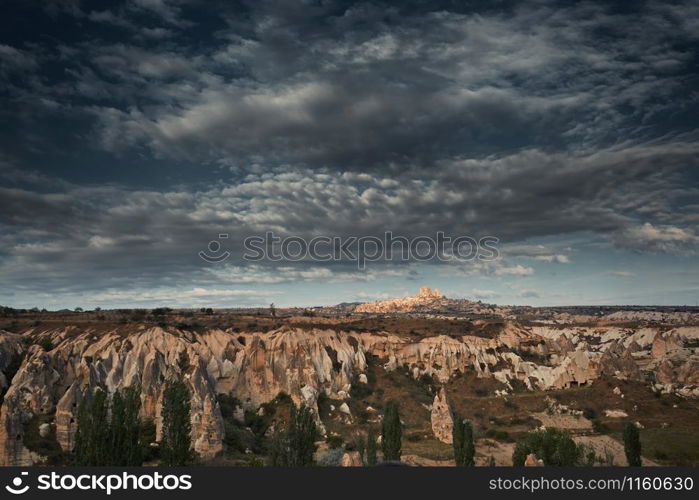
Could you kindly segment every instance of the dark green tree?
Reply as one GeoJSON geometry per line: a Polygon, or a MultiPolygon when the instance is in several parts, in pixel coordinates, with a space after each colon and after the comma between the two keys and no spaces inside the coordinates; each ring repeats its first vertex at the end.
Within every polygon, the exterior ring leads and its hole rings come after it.
{"type": "Polygon", "coordinates": [[[582,455],[582,451],[568,435],[554,428],[549,428],[543,431],[533,431],[524,436],[516,443],[512,458],[514,466],[523,466],[528,454],[532,454],[543,461],[545,466],[573,466],[581,464],[582,455]]]}
{"type": "Polygon", "coordinates": [[[122,391],[115,391],[110,402],[105,391],[98,388],[92,396],[86,395],[79,408],[74,450],[76,465],[102,466],[109,465],[115,466],[142,465],[142,448],[139,437],[139,432],[141,423],[139,415],[140,409],[140,391],[135,388],[127,388],[122,391]]]}
{"type": "Polygon", "coordinates": [[[623,435],[625,455],[629,466],[641,466],[641,445],[639,432],[637,427],[631,422],[627,422],[624,428],[623,435]]]}
{"type": "Polygon", "coordinates": [[[288,431],[290,448],[293,449],[291,466],[309,466],[314,464],[314,454],[317,448],[315,443],[318,437],[318,433],[313,414],[310,408],[303,404],[298,409],[292,404],[290,411],[290,426],[288,431]]]}
{"type": "Polygon", "coordinates": [[[110,442],[111,465],[124,466],[137,466],[142,464],[143,458],[143,446],[140,440],[140,431],[142,423],[139,415],[141,405],[139,388],[129,387],[120,391],[116,390],[112,398],[112,408],[109,428],[110,442]]]}
{"type": "Polygon", "coordinates": [[[114,465],[125,465],[126,434],[125,416],[126,416],[124,400],[120,392],[117,389],[112,396],[111,409],[111,416],[109,424],[109,453],[114,465]]]}
{"type": "Polygon", "coordinates": [[[292,403],[290,410],[289,420],[285,429],[276,432],[272,441],[270,453],[272,465],[283,467],[295,467],[310,466],[314,464],[314,454],[317,448],[315,443],[318,438],[318,432],[312,410],[303,404],[298,408],[292,403]]]}
{"type": "Polygon", "coordinates": [[[190,464],[194,461],[195,457],[191,442],[191,418],[190,414],[191,408],[189,391],[183,382],[169,380],[164,391],[161,414],[162,418],[162,429],[160,447],[161,460],[164,465],[175,466],[181,466],[190,464]]]}
{"type": "Polygon", "coordinates": [[[398,406],[396,403],[391,401],[386,404],[382,422],[381,435],[381,445],[384,461],[399,461],[401,456],[401,449],[402,431],[398,406]]]}
{"type": "Polygon", "coordinates": [[[453,440],[454,457],[456,466],[474,466],[475,447],[473,439],[473,431],[471,423],[454,413],[454,420],[452,436],[453,440]]]}
{"type": "Polygon", "coordinates": [[[85,466],[99,466],[110,465],[109,442],[108,409],[107,393],[98,388],[92,395],[86,394],[82,401],[78,410],[77,426],[73,451],[76,465],[85,466]]]}
{"type": "Polygon", "coordinates": [[[290,454],[288,438],[285,430],[276,430],[273,435],[269,447],[269,452],[271,464],[274,467],[288,467],[290,460],[290,454]]]}
{"type": "Polygon", "coordinates": [[[453,417],[452,442],[455,464],[457,466],[463,466],[465,461],[464,456],[465,430],[464,421],[458,414],[454,414],[453,417]]]}
{"type": "Polygon", "coordinates": [[[469,421],[465,421],[464,424],[465,428],[464,432],[465,436],[464,457],[465,460],[464,465],[469,466],[475,465],[475,445],[473,435],[473,427],[469,421]]]}
{"type": "Polygon", "coordinates": [[[152,419],[146,418],[141,421],[139,432],[139,442],[141,446],[141,454],[143,461],[153,461],[159,459],[159,448],[156,446],[152,446],[152,443],[156,443],[156,424],[152,419]]]}
{"type": "Polygon", "coordinates": [[[366,456],[366,466],[377,466],[377,444],[375,434],[373,428],[370,428],[368,432],[367,439],[366,456]]]}
{"type": "Polygon", "coordinates": [[[367,445],[365,436],[360,435],[356,437],[355,445],[356,449],[359,454],[362,465],[366,465],[366,445],[367,445]]]}

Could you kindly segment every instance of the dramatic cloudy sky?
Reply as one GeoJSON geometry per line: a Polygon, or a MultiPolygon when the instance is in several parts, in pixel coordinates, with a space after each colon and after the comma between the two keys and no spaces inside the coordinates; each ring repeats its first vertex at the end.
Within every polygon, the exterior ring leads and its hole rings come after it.
{"type": "Polygon", "coordinates": [[[4,2],[0,24],[0,304],[22,307],[232,306],[264,304],[311,305],[411,294],[421,285],[438,286],[449,295],[505,304],[695,304],[699,298],[699,5],[695,2],[609,2],[405,1],[401,2],[130,0],[123,3],[70,0],[4,2]],[[494,262],[381,262],[359,270],[352,262],[248,262],[241,259],[243,238],[268,231],[305,237],[379,235],[388,230],[407,237],[446,235],[498,236],[502,257],[494,262]],[[232,256],[221,264],[206,263],[196,254],[221,232],[231,236],[223,243],[232,256]]]}

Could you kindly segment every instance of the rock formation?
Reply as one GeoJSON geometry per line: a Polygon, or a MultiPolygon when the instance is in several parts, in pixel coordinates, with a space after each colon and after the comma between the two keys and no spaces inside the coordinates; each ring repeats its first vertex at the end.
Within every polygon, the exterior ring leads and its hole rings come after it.
{"type": "MultiPolygon", "coordinates": [[[[89,330],[77,333],[67,330],[50,333],[54,347],[48,352],[38,345],[31,345],[5,396],[0,413],[0,462],[7,465],[28,465],[39,460],[23,446],[24,425],[38,415],[54,415],[57,441],[64,450],[72,450],[78,405],[86,393],[99,387],[111,392],[134,384],[141,387],[142,417],[154,419],[158,438],[161,430],[160,412],[164,382],[171,377],[184,380],[191,393],[192,436],[195,450],[205,459],[221,452],[224,430],[216,395],[220,393],[232,394],[248,408],[255,408],[282,392],[288,393],[297,404],[303,402],[315,409],[319,390],[332,394],[349,391],[354,373],[365,369],[364,352],[350,346],[347,336],[329,332],[277,331],[271,334],[235,334],[212,330],[202,334],[173,330],[168,332],[156,327],[132,332],[116,331],[96,337],[89,330]],[[336,370],[327,350],[333,353],[340,367],[336,370]]],[[[3,334],[0,349],[14,340],[13,334],[3,334]]]]}
{"type": "MultiPolygon", "coordinates": [[[[70,326],[57,329],[31,329],[20,335],[0,331],[0,388],[6,388],[0,412],[0,463],[7,465],[28,465],[42,462],[42,458],[23,445],[27,424],[40,417],[42,422],[49,422],[59,445],[66,451],[73,448],[77,410],[84,396],[98,387],[111,392],[133,384],[141,387],[142,417],[153,419],[159,437],[161,426],[160,412],[164,382],[170,378],[181,378],[191,391],[192,435],[195,450],[205,459],[222,452],[225,432],[218,403],[218,394],[234,396],[242,406],[234,409],[238,419],[243,418],[243,410],[255,410],[284,391],[296,404],[305,403],[317,412],[317,401],[321,391],[335,400],[348,420],[352,385],[366,385],[369,354],[387,370],[406,369],[416,380],[425,374],[445,383],[457,373],[473,373],[479,377],[493,377],[509,387],[517,380],[530,389],[543,390],[587,384],[604,375],[625,379],[652,380],[657,390],[699,398],[699,362],[695,347],[699,334],[698,327],[680,327],[664,333],[657,328],[623,329],[616,327],[522,326],[510,320],[491,338],[464,335],[456,337],[441,335],[419,338],[382,331],[369,333],[284,327],[264,333],[213,329],[196,332],[182,329],[124,325],[99,334],[89,327],[70,326]],[[47,351],[34,340],[50,336],[52,347],[47,351]]],[[[432,425],[435,435],[444,442],[451,442],[451,417],[445,392],[439,391],[432,407],[432,425]]]]}
{"type": "Polygon", "coordinates": [[[360,454],[355,451],[349,451],[342,454],[341,465],[343,467],[359,467],[363,466],[360,454]]]}
{"type": "Polygon", "coordinates": [[[453,415],[450,407],[445,389],[441,388],[439,392],[435,396],[431,409],[431,427],[436,438],[440,441],[451,445],[453,441],[453,415]]]}
{"type": "Polygon", "coordinates": [[[528,454],[525,460],[524,465],[526,467],[540,467],[544,466],[543,460],[539,459],[538,459],[532,454],[528,454]]]}
{"type": "Polygon", "coordinates": [[[685,346],[699,343],[699,328],[681,327],[666,332],[657,334],[654,338],[650,352],[650,363],[648,367],[653,371],[657,390],[664,392],[674,392],[685,397],[699,397],[699,349],[685,346]]]}

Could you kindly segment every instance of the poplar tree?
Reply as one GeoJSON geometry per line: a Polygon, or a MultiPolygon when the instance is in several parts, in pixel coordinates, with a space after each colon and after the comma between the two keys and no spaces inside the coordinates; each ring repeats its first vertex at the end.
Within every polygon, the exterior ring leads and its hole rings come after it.
{"type": "Polygon", "coordinates": [[[140,432],[142,423],[139,415],[141,406],[140,395],[140,389],[132,386],[119,391],[115,391],[112,400],[111,416],[109,429],[110,433],[110,443],[111,465],[124,466],[137,466],[143,463],[143,447],[140,441],[140,432]]]}
{"type": "Polygon", "coordinates": [[[468,421],[464,421],[465,431],[465,438],[464,455],[465,461],[464,465],[469,466],[475,465],[475,446],[473,434],[473,429],[472,424],[468,421]]]}
{"type": "Polygon", "coordinates": [[[191,408],[189,391],[183,382],[170,380],[166,384],[164,392],[161,414],[162,418],[162,428],[160,446],[161,461],[164,465],[175,466],[181,466],[191,464],[194,460],[195,454],[192,449],[191,436],[191,408]]]}
{"type": "Polygon", "coordinates": [[[273,439],[271,451],[272,466],[294,467],[310,466],[314,464],[314,454],[317,448],[315,442],[319,436],[312,410],[303,404],[298,408],[292,404],[290,410],[290,415],[285,429],[277,432],[273,439]]]}
{"type": "Polygon", "coordinates": [[[401,456],[401,444],[402,432],[398,405],[394,402],[388,402],[385,409],[382,422],[381,439],[381,445],[384,461],[399,461],[401,456]]]}
{"type": "Polygon", "coordinates": [[[370,428],[367,435],[366,464],[369,466],[377,466],[377,445],[376,438],[374,432],[372,428],[370,428]]]}
{"type": "Polygon", "coordinates": [[[125,421],[126,417],[125,405],[121,393],[117,389],[112,396],[111,409],[111,416],[109,426],[109,450],[111,457],[112,465],[125,465],[125,450],[127,446],[126,441],[125,421]]]}
{"type": "Polygon", "coordinates": [[[108,402],[106,392],[98,388],[93,395],[86,395],[83,399],[78,410],[74,449],[73,449],[76,465],[85,466],[100,466],[109,465],[109,438],[108,413],[108,402]]]}
{"type": "Polygon", "coordinates": [[[623,436],[625,453],[627,460],[629,466],[641,466],[641,445],[639,432],[637,427],[632,422],[628,422],[624,428],[623,436]]]}
{"type": "Polygon", "coordinates": [[[140,390],[131,387],[115,391],[110,401],[106,392],[98,388],[93,395],[85,394],[78,411],[77,426],[75,437],[74,456],[77,465],[98,466],[110,465],[115,466],[142,465],[142,447],[140,441],[140,390]]]}
{"type": "Polygon", "coordinates": [[[362,465],[366,465],[366,439],[363,435],[359,435],[356,439],[355,444],[356,449],[360,457],[362,465]]]}
{"type": "Polygon", "coordinates": [[[454,413],[454,421],[452,434],[453,440],[454,457],[456,466],[474,466],[475,447],[473,439],[473,431],[471,423],[454,413]]]}
{"type": "Polygon", "coordinates": [[[289,444],[292,451],[292,460],[290,466],[309,466],[314,464],[314,454],[317,448],[315,444],[318,434],[313,414],[310,408],[302,404],[299,410],[292,404],[290,415],[289,444]]]}

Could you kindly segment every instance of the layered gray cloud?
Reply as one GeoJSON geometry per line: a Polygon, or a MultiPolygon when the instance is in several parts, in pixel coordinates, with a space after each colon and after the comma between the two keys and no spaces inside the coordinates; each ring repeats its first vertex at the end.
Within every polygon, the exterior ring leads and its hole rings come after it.
{"type": "Polygon", "coordinates": [[[697,106],[693,95],[681,95],[690,83],[683,71],[697,56],[691,49],[674,48],[677,40],[689,44],[695,41],[691,31],[677,33],[687,22],[674,10],[648,9],[629,15],[612,14],[604,7],[587,5],[563,9],[545,6],[486,16],[441,12],[398,17],[391,23],[380,21],[386,14],[379,8],[352,8],[311,28],[294,13],[262,9],[242,31],[222,30],[219,43],[202,52],[175,45],[147,50],[121,44],[87,49],[86,67],[113,80],[100,79],[98,84],[127,100],[128,107],[96,106],[89,108],[99,119],[99,138],[110,151],[145,146],[157,155],[192,160],[219,160],[240,167],[255,161],[267,167],[295,163],[332,168],[373,169],[427,167],[448,159],[480,157],[529,146],[573,152],[597,146],[653,138],[669,110],[676,112],[682,105],[697,106]],[[135,93],[149,105],[133,105],[135,93]],[[614,29],[612,40],[600,34],[614,29]]]}
{"type": "MultiPolygon", "coordinates": [[[[100,278],[110,285],[123,286],[136,278],[144,287],[158,285],[166,276],[172,279],[199,279],[203,284],[216,281],[196,255],[219,233],[229,234],[233,263],[241,259],[243,238],[268,231],[311,238],[318,235],[343,236],[382,235],[387,229],[404,236],[434,236],[439,229],[450,235],[496,236],[504,243],[513,243],[537,236],[557,236],[581,231],[607,238],[612,244],[640,251],[686,251],[696,246],[696,236],[689,230],[665,224],[677,208],[671,206],[671,199],[694,193],[692,189],[672,183],[672,146],[658,150],[624,150],[620,165],[615,152],[600,153],[565,166],[560,159],[538,152],[470,165],[446,166],[430,177],[379,177],[358,173],[330,174],[306,170],[250,175],[235,185],[210,188],[204,191],[172,190],[164,192],[107,187],[70,186],[59,193],[38,193],[28,189],[8,188],[1,189],[2,225],[7,242],[4,274],[27,285],[33,275],[37,286],[44,286],[54,276],[58,283],[73,278],[75,287],[98,284],[100,278]],[[653,180],[656,169],[644,173],[646,161],[652,165],[657,161],[667,162],[667,176],[653,180]],[[609,187],[608,178],[613,168],[620,168],[617,184],[609,187]],[[115,272],[135,265],[139,276],[115,272]],[[629,159],[638,169],[636,176],[627,168],[629,159]],[[650,203],[657,204],[652,218],[646,211],[650,203]],[[558,175],[567,181],[556,182],[558,175]]],[[[468,265],[469,270],[497,276],[525,276],[534,273],[528,264],[506,264],[513,259],[561,263],[569,262],[570,247],[551,248],[541,245],[514,244],[503,247],[504,264],[468,265]]],[[[315,274],[312,269],[288,274],[274,270],[277,282],[314,277],[325,281],[339,271],[315,274]]],[[[249,282],[244,266],[236,268],[228,282],[249,282]]],[[[256,283],[271,282],[254,273],[256,283]]],[[[682,147],[679,154],[691,158],[682,147]]]]}

